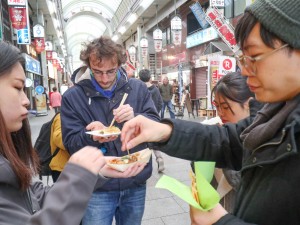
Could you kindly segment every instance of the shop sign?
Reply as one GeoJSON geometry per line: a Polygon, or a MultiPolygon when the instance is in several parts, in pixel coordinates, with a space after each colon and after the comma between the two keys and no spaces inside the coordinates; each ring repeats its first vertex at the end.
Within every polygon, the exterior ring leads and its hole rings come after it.
{"type": "Polygon", "coordinates": [[[27,25],[26,7],[9,7],[9,14],[11,22],[13,28],[18,29],[16,30],[24,29],[28,26],[27,25]]]}
{"type": "Polygon", "coordinates": [[[31,43],[30,37],[30,33],[29,29],[26,28],[26,29],[17,30],[17,44],[27,44],[27,45],[31,43]]]}
{"type": "Polygon", "coordinates": [[[200,25],[203,29],[207,28],[209,25],[210,24],[206,21],[205,17],[206,17],[205,13],[202,8],[199,2],[197,2],[189,7],[191,8],[191,9],[196,18],[200,25]]]}
{"type": "Polygon", "coordinates": [[[172,43],[175,45],[179,45],[181,44],[182,36],[182,31],[180,30],[172,30],[172,43]]]}
{"type": "Polygon", "coordinates": [[[40,86],[36,86],[35,90],[37,94],[42,94],[44,91],[44,87],[39,85],[40,86]]]}
{"type": "Polygon", "coordinates": [[[53,55],[51,54],[54,52],[50,51],[46,51],[46,60],[52,60],[53,59],[53,55]]]}
{"type": "Polygon", "coordinates": [[[182,21],[180,17],[176,15],[176,16],[173,17],[171,21],[171,30],[181,30],[182,28],[182,21]]]}
{"type": "Polygon", "coordinates": [[[220,61],[219,65],[219,69],[218,74],[221,75],[225,75],[230,72],[235,72],[236,70],[236,59],[233,57],[223,56],[219,56],[219,61],[220,61]]]}
{"type": "Polygon", "coordinates": [[[42,25],[38,24],[36,24],[33,28],[33,36],[36,38],[41,38],[45,37],[44,28],[42,25]]]}
{"type": "Polygon", "coordinates": [[[48,41],[46,41],[45,44],[45,50],[48,51],[52,51],[53,49],[53,47],[52,42],[48,41]]]}
{"type": "Polygon", "coordinates": [[[224,7],[224,0],[210,0],[210,6],[217,7],[224,7]]]}
{"type": "Polygon", "coordinates": [[[45,49],[45,42],[44,38],[35,38],[34,41],[35,45],[35,49],[37,53],[40,53],[44,51],[45,49]]]}
{"type": "Polygon", "coordinates": [[[9,6],[26,6],[26,0],[9,0],[7,1],[9,6]]]}
{"type": "Polygon", "coordinates": [[[209,7],[206,12],[206,20],[210,23],[212,27],[214,27],[220,36],[223,40],[230,48],[234,53],[238,52],[240,48],[239,47],[236,42],[234,35],[234,30],[230,23],[223,17],[221,13],[218,9],[213,7],[209,7]]]}
{"type": "Polygon", "coordinates": [[[34,57],[37,57],[37,53],[35,49],[32,45],[26,45],[26,50],[27,54],[28,54],[34,57]]]}
{"type": "Polygon", "coordinates": [[[193,34],[186,37],[186,48],[190,48],[204,43],[210,41],[219,37],[217,32],[216,31],[213,27],[209,27],[209,28],[196,32],[193,34]]]}
{"type": "Polygon", "coordinates": [[[25,70],[33,73],[41,75],[41,69],[40,62],[37,60],[33,58],[26,54],[24,54],[25,58],[26,65],[25,66],[25,70]]]}

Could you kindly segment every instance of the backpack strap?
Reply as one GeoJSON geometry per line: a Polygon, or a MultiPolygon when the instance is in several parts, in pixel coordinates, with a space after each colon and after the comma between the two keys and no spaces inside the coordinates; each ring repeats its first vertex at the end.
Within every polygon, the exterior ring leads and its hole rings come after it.
{"type": "Polygon", "coordinates": [[[56,156],[60,149],[61,148],[57,147],[52,155],[52,158],[56,156]]]}

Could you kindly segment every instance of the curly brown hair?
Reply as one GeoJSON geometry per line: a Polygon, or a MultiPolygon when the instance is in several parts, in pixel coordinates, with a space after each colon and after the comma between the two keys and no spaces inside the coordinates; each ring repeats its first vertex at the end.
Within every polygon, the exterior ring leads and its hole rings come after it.
{"type": "Polygon", "coordinates": [[[86,65],[90,67],[90,60],[95,61],[96,58],[96,64],[101,64],[102,60],[105,59],[111,59],[113,63],[117,63],[119,67],[120,66],[126,62],[127,58],[125,49],[121,45],[114,42],[111,38],[103,36],[99,37],[101,38],[97,38],[87,44],[84,44],[85,48],[80,52],[80,58],[86,65]]]}

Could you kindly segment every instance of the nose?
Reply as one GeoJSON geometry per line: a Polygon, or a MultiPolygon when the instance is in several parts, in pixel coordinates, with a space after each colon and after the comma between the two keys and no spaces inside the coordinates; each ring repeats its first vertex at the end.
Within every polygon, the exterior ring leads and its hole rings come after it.
{"type": "Polygon", "coordinates": [[[27,108],[30,104],[30,102],[25,93],[26,92],[23,92],[22,101],[22,105],[23,105],[27,108]]]}

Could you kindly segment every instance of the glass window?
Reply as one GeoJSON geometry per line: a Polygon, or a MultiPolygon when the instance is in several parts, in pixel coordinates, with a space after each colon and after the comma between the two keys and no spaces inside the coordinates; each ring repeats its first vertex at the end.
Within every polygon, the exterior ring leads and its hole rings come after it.
{"type": "Polygon", "coordinates": [[[244,13],[244,11],[246,7],[246,0],[234,0],[234,15],[235,17],[243,13],[244,13]]]}
{"type": "Polygon", "coordinates": [[[224,5],[225,5],[224,10],[224,16],[229,19],[229,18],[233,18],[233,0],[225,0],[224,5]]]}

